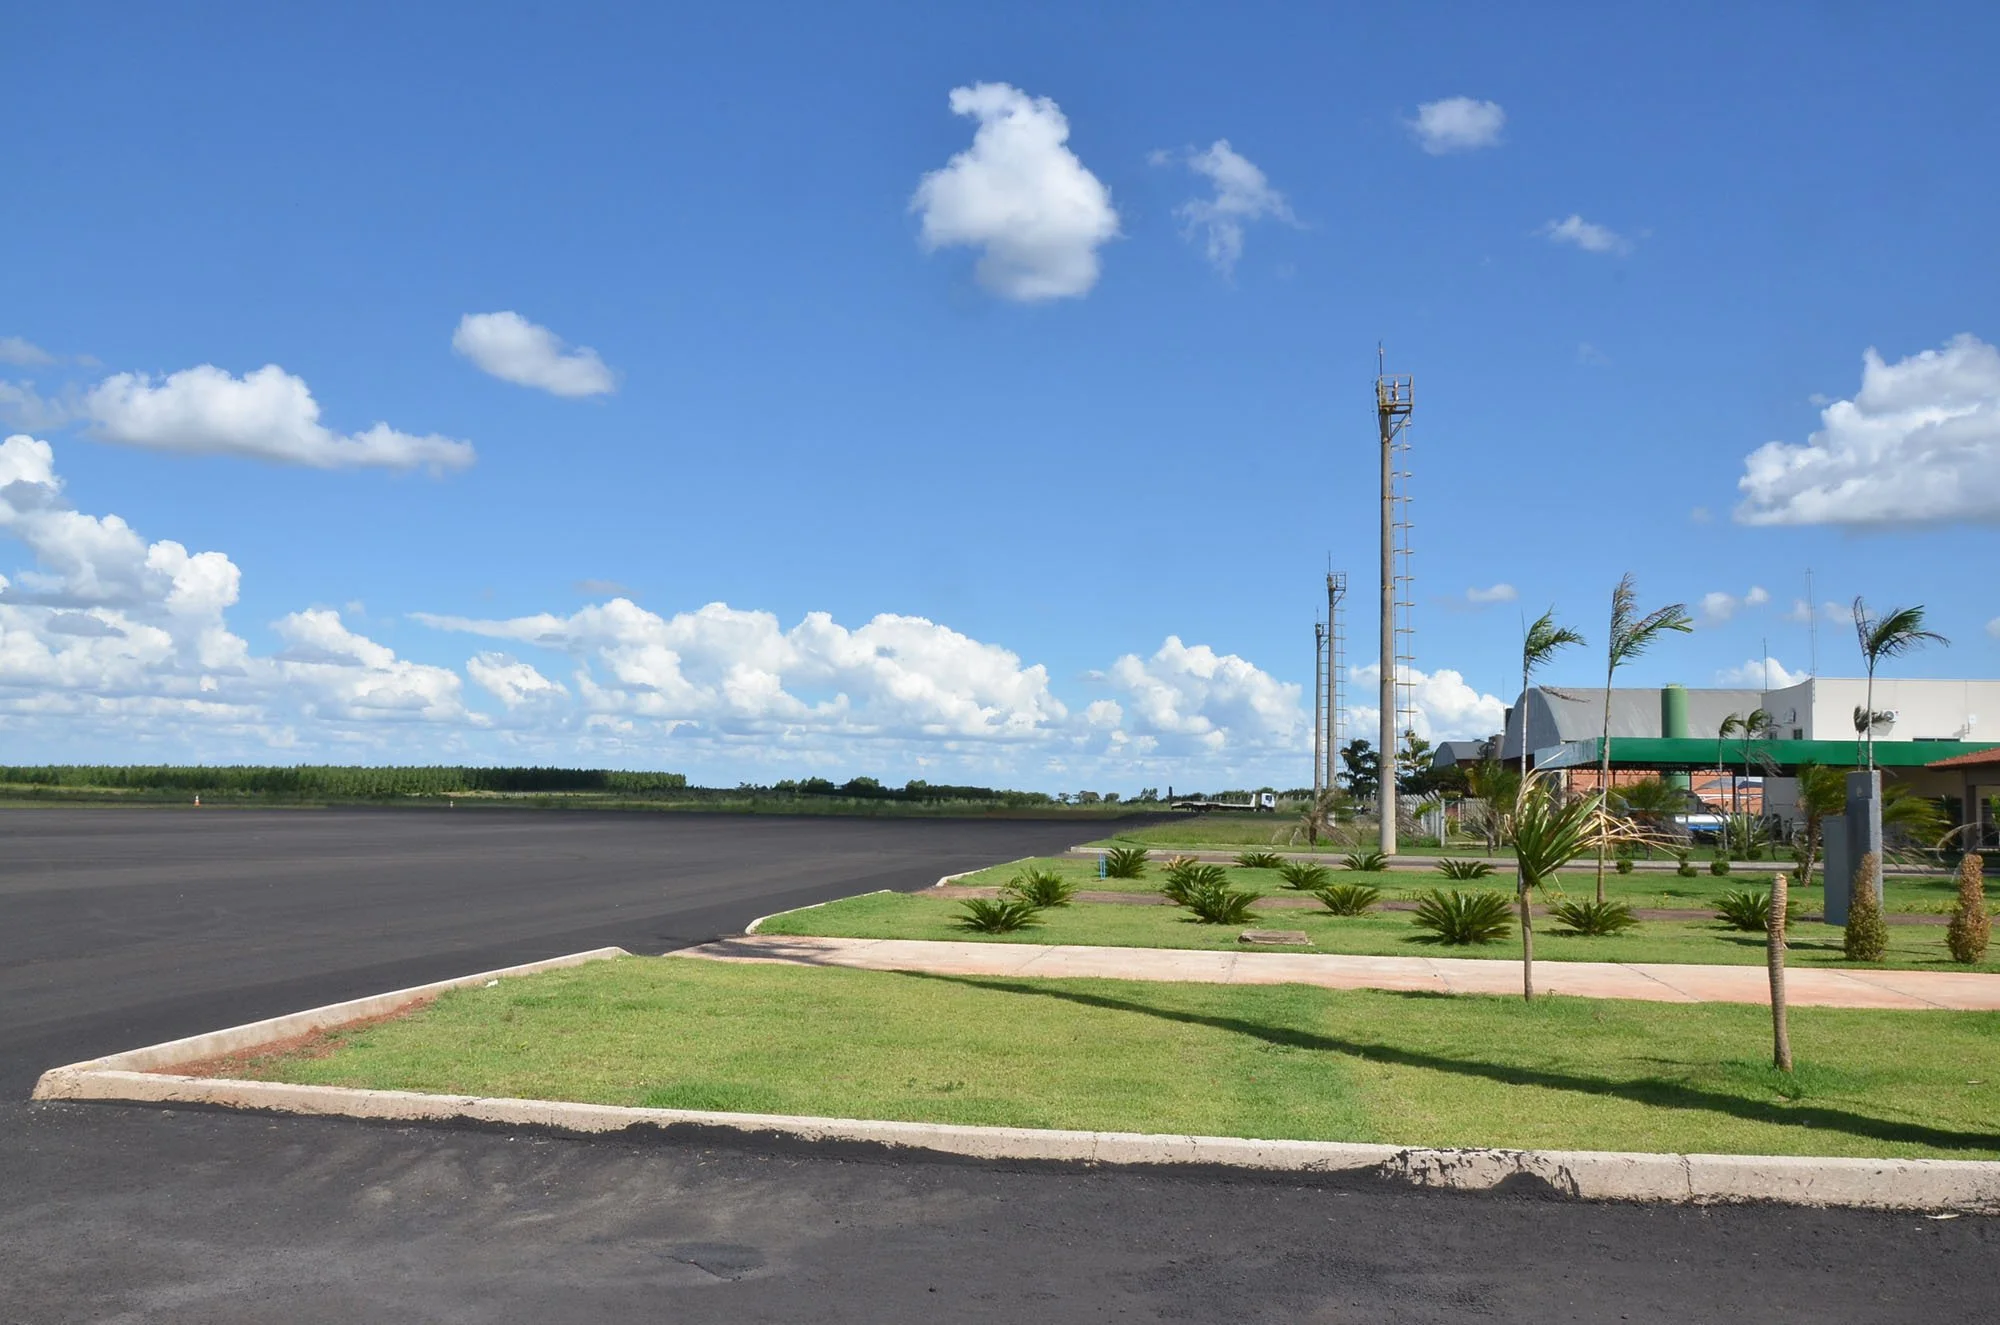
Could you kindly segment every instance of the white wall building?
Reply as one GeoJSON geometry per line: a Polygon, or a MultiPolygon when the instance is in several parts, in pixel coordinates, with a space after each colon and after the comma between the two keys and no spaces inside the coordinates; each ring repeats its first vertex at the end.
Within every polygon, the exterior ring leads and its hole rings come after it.
{"type": "MultiPolygon", "coordinates": [[[[1874,684],[1873,708],[1892,717],[1875,725],[1874,736],[1877,741],[1959,740],[2000,742],[2000,680],[1957,680],[1878,677],[1874,684]]],[[[1863,707],[1868,687],[1865,678],[1810,678],[1794,686],[1764,693],[1762,707],[1774,716],[1776,739],[1829,740],[1857,740],[1854,714],[1863,707]]]]}

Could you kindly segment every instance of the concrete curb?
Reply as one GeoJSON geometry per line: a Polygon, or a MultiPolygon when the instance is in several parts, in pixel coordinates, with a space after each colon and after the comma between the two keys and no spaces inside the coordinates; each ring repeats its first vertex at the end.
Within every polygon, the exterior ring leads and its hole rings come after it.
{"type": "MultiPolygon", "coordinates": [[[[853,900],[854,897],[870,896],[896,891],[892,889],[883,888],[826,902],[816,903],[758,917],[750,922],[742,932],[747,935],[758,933],[764,923],[779,916],[824,907],[835,901],[853,900]]],[[[933,888],[946,886],[955,881],[997,866],[981,866],[973,869],[940,877],[931,887],[933,888]]],[[[1000,862],[1004,864],[1018,862],[1000,862]]]]}
{"type": "Polygon", "coordinates": [[[311,1009],[50,1069],[38,1081],[32,1099],[113,1098],[72,1093],[72,1084],[94,1074],[145,1074],[155,1069],[241,1052],[293,1037],[390,1014],[439,992],[629,955],[625,948],[607,947],[430,983],[311,1009]]]}
{"type": "Polygon", "coordinates": [[[854,900],[855,898],[882,894],[894,891],[884,888],[850,896],[794,908],[758,917],[750,922],[742,932],[746,935],[756,934],[764,923],[780,916],[816,909],[841,901],[854,900]]]}
{"type": "Polygon", "coordinates": [[[37,1082],[34,1099],[205,1106],[401,1122],[477,1122],[593,1135],[633,1130],[720,1130],[808,1142],[862,1144],[990,1161],[1046,1161],[1118,1166],[1192,1165],[1331,1175],[1426,1189],[1544,1193],[1576,1199],[1709,1204],[1764,1202],[1823,1207],[2000,1214],[2000,1162],[1420,1148],[1378,1144],[1078,1131],[659,1109],[204,1078],[146,1070],[206,1059],[396,1011],[437,992],[628,955],[620,948],[605,948],[353,1000],[52,1069],[37,1082]]]}

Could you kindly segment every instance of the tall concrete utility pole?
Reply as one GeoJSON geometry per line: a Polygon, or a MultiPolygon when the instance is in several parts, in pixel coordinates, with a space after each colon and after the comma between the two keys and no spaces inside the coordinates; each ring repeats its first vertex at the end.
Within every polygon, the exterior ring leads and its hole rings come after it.
{"type": "Polygon", "coordinates": [[[1346,662],[1342,613],[1347,584],[1346,573],[1329,570],[1327,574],[1328,608],[1322,689],[1325,699],[1322,720],[1323,736],[1317,739],[1322,751],[1321,784],[1329,791],[1337,786],[1338,753],[1341,743],[1343,709],[1341,679],[1346,662]]]}
{"type": "Polygon", "coordinates": [[[1312,782],[1314,806],[1318,805],[1325,786],[1323,779],[1325,768],[1323,756],[1323,742],[1325,735],[1325,659],[1327,643],[1327,631],[1325,623],[1315,620],[1315,666],[1313,778],[1312,782]]]}
{"type": "Polygon", "coordinates": [[[1386,375],[1383,351],[1378,347],[1378,374],[1376,389],[1380,451],[1380,703],[1378,774],[1379,848],[1387,855],[1397,851],[1397,753],[1400,747],[1398,721],[1401,716],[1398,682],[1398,530],[1395,452],[1412,410],[1412,378],[1386,375]]]}

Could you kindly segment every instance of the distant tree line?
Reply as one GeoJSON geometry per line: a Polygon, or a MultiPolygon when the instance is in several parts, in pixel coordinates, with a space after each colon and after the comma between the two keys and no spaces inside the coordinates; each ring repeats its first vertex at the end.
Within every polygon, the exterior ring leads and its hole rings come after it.
{"type": "Polygon", "coordinates": [[[1020,807],[1053,804],[1057,799],[1045,793],[962,785],[932,784],[922,780],[911,780],[900,788],[885,786],[877,778],[862,776],[838,784],[821,777],[781,781],[768,788],[746,787],[742,790],[753,792],[768,790],[774,793],[910,803],[981,802],[1020,807]]]}
{"type": "Polygon", "coordinates": [[[121,766],[51,765],[0,767],[0,783],[59,789],[93,789],[250,795],[307,799],[316,797],[365,799],[476,793],[605,793],[644,797],[686,790],[688,778],[679,773],[527,767],[416,766],[412,767],[310,766],[121,766]]]}

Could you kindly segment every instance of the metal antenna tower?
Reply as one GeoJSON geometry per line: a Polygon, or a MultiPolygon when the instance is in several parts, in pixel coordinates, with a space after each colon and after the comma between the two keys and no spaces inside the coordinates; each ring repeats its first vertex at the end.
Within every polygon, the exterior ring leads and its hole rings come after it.
{"type": "Polygon", "coordinates": [[[1378,798],[1381,850],[1388,855],[1397,851],[1396,779],[1400,732],[1412,708],[1404,672],[1413,659],[1409,620],[1412,603],[1407,481],[1410,476],[1402,457],[1410,448],[1405,436],[1413,407],[1413,378],[1386,374],[1383,350],[1379,345],[1376,391],[1380,453],[1380,660],[1378,798]]]}
{"type": "Polygon", "coordinates": [[[1343,572],[1328,571],[1327,576],[1328,611],[1327,616],[1327,648],[1325,657],[1323,735],[1315,740],[1323,752],[1320,774],[1324,786],[1329,790],[1337,786],[1336,775],[1338,756],[1346,715],[1342,700],[1342,682],[1346,661],[1343,604],[1347,588],[1347,575],[1343,572]]]}

